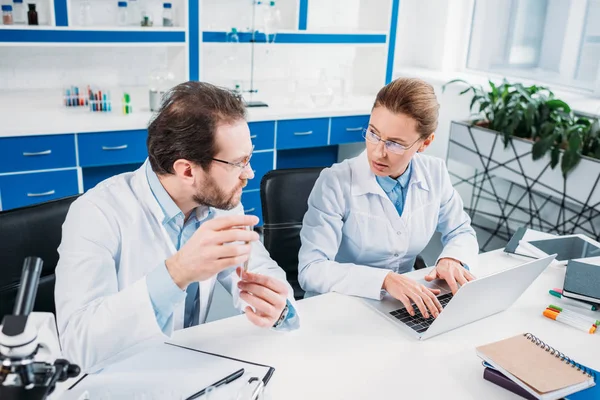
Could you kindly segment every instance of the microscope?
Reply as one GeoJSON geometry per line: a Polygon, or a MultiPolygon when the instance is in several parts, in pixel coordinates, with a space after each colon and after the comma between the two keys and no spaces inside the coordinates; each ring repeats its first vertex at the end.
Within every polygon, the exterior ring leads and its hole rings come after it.
{"type": "Polygon", "coordinates": [[[57,359],[52,363],[34,360],[40,348],[37,329],[29,317],[33,307],[43,263],[42,259],[35,257],[27,257],[24,261],[21,279],[13,314],[4,316],[0,333],[0,400],[42,400],[52,393],[57,382],[63,382],[80,374],[80,367],[63,359],[57,359]]]}

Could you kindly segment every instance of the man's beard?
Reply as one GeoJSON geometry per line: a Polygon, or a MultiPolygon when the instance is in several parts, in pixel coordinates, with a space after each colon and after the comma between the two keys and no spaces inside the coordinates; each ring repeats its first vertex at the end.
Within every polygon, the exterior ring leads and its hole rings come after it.
{"type": "Polygon", "coordinates": [[[226,210],[230,210],[238,206],[240,202],[239,199],[235,199],[237,193],[239,189],[245,187],[247,183],[247,180],[242,181],[241,184],[229,193],[226,193],[220,188],[212,177],[208,176],[206,181],[202,189],[197,191],[193,198],[194,201],[198,204],[218,209],[226,210]]]}

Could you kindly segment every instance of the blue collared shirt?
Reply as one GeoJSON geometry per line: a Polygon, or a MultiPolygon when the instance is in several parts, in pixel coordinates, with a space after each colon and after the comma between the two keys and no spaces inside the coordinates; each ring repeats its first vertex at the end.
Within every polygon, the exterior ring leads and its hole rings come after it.
{"type": "Polygon", "coordinates": [[[396,179],[392,178],[389,176],[384,177],[376,176],[377,181],[394,205],[397,211],[399,216],[402,216],[403,211],[408,189],[408,182],[409,184],[412,168],[412,161],[403,174],[396,179]]]}
{"type": "MultiPolygon", "coordinates": [[[[194,300],[198,292],[198,284],[190,285],[187,291],[181,290],[173,281],[164,262],[147,275],[146,280],[150,298],[154,309],[158,324],[164,332],[169,318],[172,314],[175,306],[185,299],[186,300],[184,322],[193,319],[192,312],[194,312],[194,300]]],[[[180,249],[189,239],[204,221],[210,219],[212,212],[209,208],[204,207],[193,210],[186,222],[185,216],[164,188],[148,162],[146,170],[146,174],[151,191],[164,212],[165,216],[162,223],[176,250],[180,249]]]]}
{"type": "MultiPolygon", "coordinates": [[[[146,276],[146,281],[149,294],[158,324],[164,332],[170,317],[173,313],[175,306],[185,300],[185,309],[184,324],[194,319],[194,301],[198,293],[198,285],[190,285],[186,291],[181,290],[173,281],[164,262],[163,262],[146,276]]],[[[202,223],[210,219],[215,214],[211,208],[200,206],[193,210],[186,222],[183,213],[164,188],[149,163],[147,163],[146,174],[150,188],[155,198],[161,207],[165,216],[162,223],[173,243],[176,250],[180,249],[190,238],[202,223]]],[[[295,309],[288,300],[289,312],[285,323],[280,326],[281,330],[295,329],[299,324],[295,309]]]]}

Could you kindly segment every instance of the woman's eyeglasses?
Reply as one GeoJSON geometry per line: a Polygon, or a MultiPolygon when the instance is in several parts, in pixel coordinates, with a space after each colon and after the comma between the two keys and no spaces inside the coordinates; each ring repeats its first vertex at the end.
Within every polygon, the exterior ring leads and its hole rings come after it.
{"type": "Polygon", "coordinates": [[[420,140],[420,138],[418,139],[409,146],[405,146],[393,141],[385,140],[381,139],[381,137],[374,132],[369,128],[363,129],[363,137],[368,141],[374,144],[378,144],[380,141],[384,143],[386,150],[396,154],[402,154],[420,140]]]}

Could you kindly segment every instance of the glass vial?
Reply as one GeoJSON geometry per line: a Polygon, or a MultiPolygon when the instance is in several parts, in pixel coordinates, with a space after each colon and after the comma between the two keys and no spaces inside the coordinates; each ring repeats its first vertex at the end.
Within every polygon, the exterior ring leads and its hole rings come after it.
{"type": "Polygon", "coordinates": [[[26,24],[27,22],[27,15],[24,4],[23,5],[23,0],[13,0],[13,22],[16,24],[26,24]]]}
{"type": "Polygon", "coordinates": [[[174,26],[173,20],[173,16],[172,3],[167,2],[163,4],[163,26],[166,27],[170,27],[174,26]]]}
{"type": "Polygon", "coordinates": [[[39,25],[38,20],[38,14],[36,10],[36,4],[28,3],[28,11],[27,15],[28,19],[28,25],[39,25]]]}
{"type": "Polygon", "coordinates": [[[92,24],[91,5],[90,0],[81,0],[79,6],[79,24],[82,26],[91,26],[92,24]]]}
{"type": "Polygon", "coordinates": [[[3,25],[13,25],[13,15],[12,6],[10,5],[2,5],[1,7],[2,13],[2,17],[3,25]]]}
{"type": "Polygon", "coordinates": [[[127,26],[129,21],[128,18],[127,1],[120,1],[118,2],[117,19],[117,25],[120,26],[127,26]]]}
{"type": "Polygon", "coordinates": [[[135,26],[139,26],[141,22],[142,18],[142,13],[140,9],[140,5],[138,0],[129,0],[128,3],[128,8],[129,20],[130,18],[129,24],[135,26]]]}

